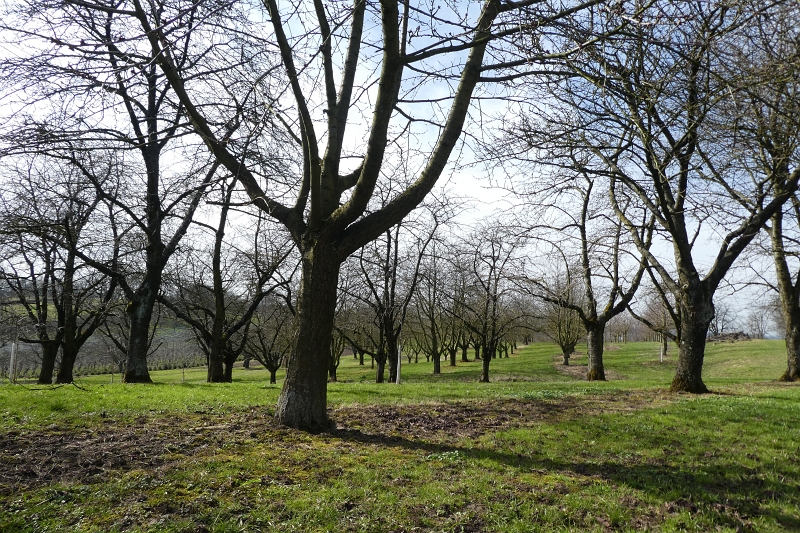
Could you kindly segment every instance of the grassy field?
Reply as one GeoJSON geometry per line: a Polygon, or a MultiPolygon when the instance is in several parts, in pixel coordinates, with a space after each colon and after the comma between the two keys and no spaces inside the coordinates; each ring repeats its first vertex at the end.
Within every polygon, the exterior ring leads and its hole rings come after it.
{"type": "Polygon", "coordinates": [[[781,341],[752,341],[708,346],[704,378],[714,393],[700,396],[667,393],[675,360],[659,361],[657,343],[635,343],[609,346],[605,356],[610,381],[592,384],[579,379],[585,356],[574,357],[572,369],[561,368],[554,345],[534,344],[492,363],[492,384],[478,384],[480,362],[460,363],[433,377],[431,363],[403,364],[401,384],[373,384],[373,370],[344,357],[337,382],[329,385],[330,414],[337,428],[316,436],[275,426],[272,415],[280,385],[269,385],[265,370],[236,370],[234,384],[205,384],[205,369],[153,372],[154,385],[123,385],[109,375],[83,379],[75,386],[0,385],[0,532],[230,532],[303,531],[425,532],[534,531],[800,531],[800,386],[774,382],[786,365],[781,341]]]}

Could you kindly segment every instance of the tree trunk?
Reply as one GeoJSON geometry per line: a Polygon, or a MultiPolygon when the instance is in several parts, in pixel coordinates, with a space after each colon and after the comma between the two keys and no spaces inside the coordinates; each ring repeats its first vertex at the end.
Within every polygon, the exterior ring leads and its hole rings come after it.
{"type": "Polygon", "coordinates": [[[276,419],[282,425],[305,430],[316,431],[328,429],[330,425],[327,415],[327,379],[340,264],[334,247],[318,242],[303,251],[301,285],[298,297],[294,348],[287,363],[286,376],[277,404],[276,419]]]}
{"type": "Polygon", "coordinates": [[[475,360],[481,360],[481,346],[478,344],[476,344],[475,347],[475,360]]]}
{"type": "Polygon", "coordinates": [[[669,339],[666,335],[662,334],[661,337],[661,344],[660,359],[663,363],[663,361],[667,356],[668,351],[669,339]]]}
{"type": "Polygon", "coordinates": [[[705,393],[709,392],[702,379],[702,371],[705,346],[709,328],[714,317],[713,294],[706,294],[702,287],[686,285],[682,294],[681,311],[681,342],[679,352],[678,366],[670,388],[671,392],[705,393]]]}
{"type": "MultiPolygon", "coordinates": [[[[398,343],[393,331],[387,331],[386,337],[388,348],[389,378],[389,383],[396,383],[397,371],[399,355],[399,351],[398,343]]],[[[386,330],[392,330],[391,324],[386,330]]]]}
{"type": "Polygon", "coordinates": [[[376,383],[384,383],[385,379],[385,369],[387,357],[382,347],[377,353],[373,359],[377,363],[376,374],[376,383]]]}
{"type": "Polygon", "coordinates": [[[127,352],[126,370],[122,380],[126,383],[152,383],[147,366],[147,360],[152,313],[155,302],[155,293],[145,288],[142,295],[137,294],[137,298],[129,302],[127,312],[130,324],[127,352]]]}
{"type": "Polygon", "coordinates": [[[223,382],[228,383],[232,383],[232,372],[237,356],[233,355],[226,355],[224,358],[224,365],[223,382]]]}
{"type": "Polygon", "coordinates": [[[69,347],[65,345],[62,354],[61,362],[56,380],[56,384],[67,384],[75,382],[73,372],[75,363],[77,358],[78,352],[74,345],[69,347]]]}
{"type": "Polygon", "coordinates": [[[462,345],[461,348],[461,361],[464,362],[469,362],[468,355],[468,346],[470,345],[466,344],[468,345],[462,345]]]}
{"type": "Polygon", "coordinates": [[[787,353],[787,369],[779,379],[781,381],[800,381],[800,303],[797,298],[800,291],[800,278],[795,281],[788,264],[783,235],[783,212],[779,210],[772,216],[772,225],[770,233],[772,243],[773,255],[781,305],[781,311],[785,325],[785,342],[787,353]]]}
{"type": "Polygon", "coordinates": [[[54,341],[42,343],[42,355],[43,359],[38,380],[38,384],[52,384],[55,365],[58,352],[59,343],[54,341]]]}
{"type": "Polygon", "coordinates": [[[268,369],[270,373],[270,384],[276,384],[277,382],[276,377],[277,369],[268,369]]]}
{"type": "Polygon", "coordinates": [[[597,323],[587,333],[587,351],[588,361],[587,380],[592,381],[598,380],[605,381],[606,379],[604,371],[603,354],[604,346],[604,324],[597,323]]]}
{"type": "Polygon", "coordinates": [[[778,380],[787,382],[800,381],[800,312],[797,308],[793,312],[789,313],[784,312],[784,318],[786,323],[785,342],[787,353],[787,369],[783,375],[778,380]]]}
{"type": "Polygon", "coordinates": [[[485,383],[489,383],[489,369],[492,358],[488,346],[483,350],[482,369],[480,382],[485,383]]]}
{"type": "Polygon", "coordinates": [[[455,367],[456,365],[456,358],[458,350],[457,346],[453,346],[452,348],[449,348],[449,366],[455,367]]]}
{"type": "Polygon", "coordinates": [[[65,384],[74,382],[73,371],[79,349],[76,339],[77,333],[77,314],[74,303],[75,256],[71,249],[67,254],[64,269],[64,276],[62,282],[62,291],[60,319],[61,324],[62,356],[56,383],[65,384]]]}
{"type": "Polygon", "coordinates": [[[219,383],[226,382],[225,376],[223,347],[219,345],[222,342],[215,337],[212,341],[208,355],[207,362],[207,383],[219,383]]]}

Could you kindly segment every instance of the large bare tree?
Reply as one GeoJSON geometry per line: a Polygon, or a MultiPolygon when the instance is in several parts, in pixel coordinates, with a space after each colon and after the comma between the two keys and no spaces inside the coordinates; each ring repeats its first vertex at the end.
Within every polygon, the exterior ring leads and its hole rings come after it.
{"type": "MultiPolygon", "coordinates": [[[[577,157],[573,149],[581,145],[559,139],[554,146],[546,147],[552,132],[534,131],[523,125],[521,133],[525,143],[541,150],[548,162],[545,166],[562,165],[554,180],[540,179],[529,200],[536,200],[531,207],[539,213],[552,213],[552,218],[545,214],[535,232],[540,256],[559,258],[563,264],[555,267],[556,271],[566,273],[567,282],[554,283],[549,272],[542,270],[553,269],[552,263],[539,258],[531,262],[531,270],[520,284],[527,293],[552,305],[567,307],[573,311],[585,329],[588,355],[587,380],[605,380],[603,353],[606,326],[609,321],[626,310],[637,291],[647,266],[647,261],[631,242],[626,229],[611,212],[603,172],[595,173],[584,158],[577,157]],[[583,290],[582,298],[574,297],[575,290],[583,290]]],[[[641,225],[639,237],[648,250],[652,241],[653,218],[641,225]]],[[[571,313],[555,313],[551,309],[547,316],[563,316],[567,322],[574,318],[571,313]]],[[[565,323],[563,331],[571,331],[571,327],[565,323]]],[[[565,352],[565,363],[569,354],[565,352]]]]}
{"type": "MultiPolygon", "coordinates": [[[[272,51],[280,61],[280,75],[266,69],[248,80],[253,86],[279,94],[252,113],[273,115],[286,126],[297,146],[298,171],[293,182],[276,182],[273,176],[260,175],[261,167],[250,146],[228,142],[222,117],[236,106],[231,101],[215,102],[208,92],[210,80],[193,75],[193,65],[180,64],[173,35],[186,20],[178,15],[203,11],[213,6],[202,2],[180,5],[133,0],[123,5],[81,1],[82,8],[118,13],[132,18],[147,38],[152,57],[177,97],[189,123],[219,163],[240,180],[255,204],[287,227],[302,254],[302,276],[297,308],[297,335],[275,416],[285,425],[311,429],[327,427],[326,384],[339,264],[356,250],[380,236],[420,204],[442,174],[462,132],[477,85],[492,78],[491,70],[528,64],[526,59],[504,55],[505,43],[528,27],[543,28],[596,2],[565,4],[531,0],[515,3],[488,0],[480,6],[454,4],[435,6],[423,3],[360,0],[350,4],[326,4],[318,0],[279,7],[275,0],[265,0],[267,26],[258,23],[259,13],[230,20],[231,54],[254,47],[272,51]],[[376,186],[401,139],[424,132],[420,125],[436,133],[429,149],[418,148],[417,177],[381,208],[369,209],[376,186]],[[429,98],[426,87],[441,89],[441,97],[429,98]],[[285,80],[285,86],[266,88],[275,79],[285,80]],[[353,121],[352,110],[363,113],[353,121]]],[[[208,25],[208,32],[221,33],[220,25],[208,25]]],[[[229,6],[238,13],[246,8],[246,3],[229,6]]]]}

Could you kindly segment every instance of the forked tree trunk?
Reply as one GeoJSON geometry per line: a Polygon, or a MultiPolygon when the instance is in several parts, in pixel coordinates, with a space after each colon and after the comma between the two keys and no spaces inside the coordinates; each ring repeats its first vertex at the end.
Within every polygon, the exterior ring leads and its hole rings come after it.
{"type": "Polygon", "coordinates": [[[670,388],[671,392],[705,393],[709,392],[702,379],[702,371],[706,341],[710,324],[714,317],[713,294],[705,294],[702,288],[689,286],[684,289],[683,300],[681,304],[681,341],[677,369],[670,388]]]}
{"type": "Polygon", "coordinates": [[[603,354],[604,348],[604,324],[598,322],[594,327],[587,332],[587,346],[588,366],[586,378],[590,381],[606,381],[604,370],[603,354]]]}
{"type": "Polygon", "coordinates": [[[303,251],[301,286],[299,291],[296,317],[297,325],[293,352],[287,365],[286,377],[277,403],[276,416],[278,423],[290,427],[314,431],[324,430],[330,427],[327,415],[327,379],[340,264],[335,250],[319,243],[303,251]]]}

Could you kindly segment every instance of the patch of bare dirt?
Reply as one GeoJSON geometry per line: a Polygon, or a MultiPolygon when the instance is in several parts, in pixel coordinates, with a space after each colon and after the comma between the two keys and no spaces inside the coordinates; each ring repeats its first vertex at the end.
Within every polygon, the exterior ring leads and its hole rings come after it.
{"type": "MultiPolygon", "coordinates": [[[[51,426],[41,430],[12,430],[0,433],[0,495],[9,494],[21,488],[64,482],[90,483],[94,480],[134,469],[155,469],[189,456],[212,452],[224,446],[229,448],[250,445],[268,440],[275,449],[297,447],[299,438],[308,445],[305,433],[278,427],[270,413],[253,409],[224,415],[187,414],[143,417],[131,423],[106,419],[102,426],[85,428],[51,426]]],[[[568,396],[552,399],[508,399],[489,401],[466,401],[457,403],[342,407],[330,410],[330,417],[337,427],[320,438],[368,440],[377,444],[388,443],[399,438],[425,441],[435,444],[462,438],[473,438],[503,429],[528,426],[552,419],[606,412],[631,411],[669,402],[670,395],[657,391],[632,391],[601,396],[568,396]]]]}
{"type": "Polygon", "coordinates": [[[338,408],[332,411],[332,418],[339,428],[357,429],[365,433],[379,435],[398,435],[429,440],[476,437],[500,429],[516,426],[522,426],[554,416],[572,408],[565,402],[533,402],[514,400],[497,400],[493,402],[480,403],[472,402],[439,404],[360,406],[338,408]]]}
{"type": "Polygon", "coordinates": [[[223,419],[215,415],[211,422],[196,415],[172,417],[141,418],[130,424],[107,419],[102,427],[80,428],[63,428],[54,424],[43,430],[13,430],[0,434],[0,494],[12,491],[17,487],[43,485],[55,482],[90,482],[93,478],[117,471],[155,468],[177,456],[193,454],[205,448],[215,448],[255,436],[268,425],[275,426],[272,417],[252,413],[237,413],[223,419]]]}
{"type": "Polygon", "coordinates": [[[512,399],[434,404],[389,405],[377,406],[349,406],[336,409],[331,412],[331,417],[339,428],[356,429],[367,434],[411,437],[434,441],[451,441],[455,438],[473,438],[496,431],[517,427],[523,427],[549,420],[562,420],[567,417],[613,412],[631,411],[666,403],[670,401],[669,393],[654,390],[619,392],[612,395],[594,396],[567,396],[555,399],[512,399]]]}

